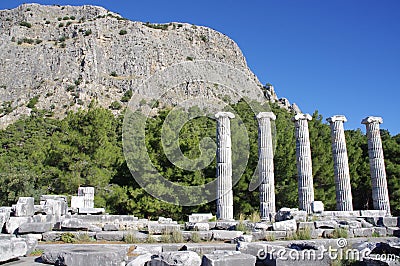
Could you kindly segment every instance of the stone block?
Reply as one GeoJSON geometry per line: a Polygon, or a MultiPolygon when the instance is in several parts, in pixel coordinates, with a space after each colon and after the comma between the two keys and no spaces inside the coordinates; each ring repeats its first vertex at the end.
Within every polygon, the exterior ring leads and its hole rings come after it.
{"type": "Polygon", "coordinates": [[[79,187],[78,190],[78,197],[82,197],[83,199],[83,208],[94,208],[94,187],[79,187]]]}
{"type": "Polygon", "coordinates": [[[200,222],[207,222],[215,217],[210,213],[194,213],[190,215],[189,216],[189,222],[197,223],[200,222]]]}
{"type": "MultiPolygon", "coordinates": [[[[236,226],[239,223],[235,221],[217,221],[215,226],[214,228],[218,230],[235,230],[236,226]]],[[[210,228],[212,228],[211,225],[210,228]]]]}
{"type": "Polygon", "coordinates": [[[125,265],[125,260],[127,251],[127,247],[115,247],[105,246],[95,245],[97,246],[73,247],[65,247],[62,249],[58,248],[52,249],[48,249],[42,254],[41,259],[46,263],[56,265],[64,265],[85,266],[89,265],[104,266],[116,266],[125,265]]]}
{"type": "Polygon", "coordinates": [[[63,201],[67,203],[68,201],[68,197],[64,195],[41,195],[40,198],[40,204],[43,205],[45,204],[46,200],[50,199],[55,200],[63,201]]]}
{"type": "Polygon", "coordinates": [[[84,208],[84,198],[79,196],[72,196],[71,199],[71,208],[74,209],[84,208]]]}
{"type": "Polygon", "coordinates": [[[158,223],[163,224],[177,224],[177,221],[173,221],[172,218],[168,218],[162,217],[160,216],[158,219],[158,223]]]}
{"type": "Polygon", "coordinates": [[[264,233],[264,240],[268,241],[279,240],[285,239],[287,235],[287,232],[285,231],[267,231],[265,232],[264,233]]]}
{"type": "Polygon", "coordinates": [[[324,210],[324,205],[322,201],[313,201],[311,204],[313,214],[314,213],[322,213],[324,210]]]}
{"type": "Polygon", "coordinates": [[[51,214],[57,216],[61,216],[66,215],[68,211],[68,207],[67,202],[65,202],[63,198],[59,200],[60,199],[54,199],[48,198],[50,199],[46,199],[43,205],[43,212],[47,214],[51,214]]]}
{"type": "Polygon", "coordinates": [[[96,239],[98,240],[115,241],[122,241],[124,238],[124,232],[120,231],[115,231],[117,232],[100,232],[96,233],[96,239]]]}
{"type": "Polygon", "coordinates": [[[22,224],[27,223],[32,221],[32,218],[30,217],[10,217],[6,223],[6,224],[5,228],[7,233],[12,234],[17,233],[17,230],[22,224]]]}
{"type": "Polygon", "coordinates": [[[322,214],[323,217],[331,217],[344,218],[349,217],[353,218],[360,217],[360,211],[324,211],[322,214]]]}
{"type": "Polygon", "coordinates": [[[35,212],[34,203],[34,198],[32,197],[19,197],[17,204],[15,206],[15,210],[14,215],[17,217],[26,217],[33,216],[35,212]]]}
{"type": "Polygon", "coordinates": [[[25,254],[29,254],[33,251],[34,251],[38,244],[38,236],[42,237],[41,236],[40,234],[27,234],[29,235],[25,235],[21,236],[21,239],[25,239],[24,240],[27,246],[27,253],[25,254]]]}
{"type": "MultiPolygon", "coordinates": [[[[133,238],[143,242],[148,239],[148,234],[137,231],[123,231],[123,238],[124,240],[128,240],[128,238],[133,238]]],[[[125,241],[128,242],[130,241],[125,241]]]]}
{"type": "Polygon", "coordinates": [[[400,228],[398,227],[388,227],[386,228],[387,230],[387,235],[390,236],[400,236],[400,228]]]}
{"type": "MultiPolygon", "coordinates": [[[[192,240],[194,234],[197,234],[200,239],[204,241],[211,241],[213,235],[212,231],[191,231],[186,233],[188,233],[187,241],[188,240],[192,240]]],[[[181,233],[183,233],[183,235],[185,235],[185,231],[181,233]]],[[[184,237],[185,239],[185,236],[184,237]]]]}
{"type": "Polygon", "coordinates": [[[157,255],[153,256],[151,262],[148,264],[151,266],[168,266],[173,265],[188,266],[200,266],[201,264],[201,259],[198,254],[192,251],[177,251],[173,252],[164,252],[160,253],[157,255]]]}
{"type": "Polygon", "coordinates": [[[325,229],[315,229],[311,230],[311,238],[318,238],[323,236],[325,229]]]}
{"type": "Polygon", "coordinates": [[[42,214],[37,214],[32,217],[32,222],[42,223],[47,222],[55,223],[58,222],[56,218],[56,217],[51,214],[44,215],[42,214]]]}
{"type": "Polygon", "coordinates": [[[213,230],[211,231],[213,234],[213,238],[211,239],[218,241],[229,241],[233,239],[238,237],[244,233],[240,231],[216,230],[213,230]]]}
{"type": "Polygon", "coordinates": [[[374,233],[374,228],[355,228],[357,229],[353,229],[354,238],[355,237],[372,237],[373,231],[374,233]]]}
{"type": "Polygon", "coordinates": [[[12,238],[10,239],[0,241],[0,262],[4,262],[24,256],[27,254],[28,249],[26,241],[22,239],[12,238]]]}
{"type": "Polygon", "coordinates": [[[132,261],[131,261],[125,266],[144,266],[149,264],[152,259],[153,254],[149,253],[145,253],[135,257],[132,261]]]}
{"type": "Polygon", "coordinates": [[[314,222],[300,222],[298,225],[298,230],[303,230],[307,229],[311,230],[315,229],[315,225],[314,222]]]}
{"type": "Polygon", "coordinates": [[[42,233],[50,231],[53,229],[53,223],[49,223],[44,222],[46,223],[25,223],[20,225],[18,229],[18,234],[39,233],[42,233]]]}
{"type": "Polygon", "coordinates": [[[333,229],[338,227],[338,223],[334,220],[329,220],[323,221],[325,220],[319,220],[321,221],[316,221],[314,222],[315,226],[315,228],[328,229],[333,229]]]}
{"type": "Polygon", "coordinates": [[[259,229],[267,231],[268,230],[272,228],[272,224],[271,223],[263,222],[257,222],[256,224],[255,222],[254,229],[258,230],[259,229]]]}
{"type": "Polygon", "coordinates": [[[341,220],[343,221],[339,221],[339,223],[338,223],[340,227],[344,227],[342,226],[347,225],[347,228],[351,229],[358,228],[362,228],[362,222],[355,220],[341,220]]]}
{"type": "Polygon", "coordinates": [[[80,207],[82,208],[78,208],[78,213],[81,214],[85,214],[96,215],[103,214],[105,213],[105,209],[103,208],[94,208],[80,207]]]}
{"type": "Polygon", "coordinates": [[[52,232],[46,232],[42,234],[42,240],[47,242],[51,242],[58,241],[62,238],[61,237],[62,232],[50,231],[52,232]]]}
{"type": "Polygon", "coordinates": [[[61,226],[62,230],[87,230],[89,229],[89,225],[81,220],[76,218],[72,218],[68,219],[65,219],[61,222],[61,226]]]}
{"type": "Polygon", "coordinates": [[[231,239],[231,243],[246,242],[252,242],[253,240],[253,235],[242,235],[238,237],[237,237],[232,240],[231,239]]]}
{"type": "Polygon", "coordinates": [[[1,231],[5,223],[8,222],[8,221],[10,217],[10,213],[6,212],[0,212],[0,234],[1,232],[1,231]]]}
{"type": "Polygon", "coordinates": [[[361,224],[362,228],[371,228],[375,225],[377,225],[377,221],[372,220],[374,219],[370,219],[368,221],[365,220],[361,220],[361,224]],[[372,223],[368,222],[369,221],[373,222],[372,223]]]}
{"type": "Polygon", "coordinates": [[[148,226],[148,230],[149,234],[161,234],[171,232],[178,230],[180,230],[180,225],[174,224],[160,224],[157,222],[149,222],[148,226]]]}
{"type": "Polygon", "coordinates": [[[388,216],[388,214],[386,210],[361,210],[360,213],[360,217],[381,217],[388,216]]]}
{"type": "Polygon", "coordinates": [[[104,231],[118,231],[119,229],[119,227],[115,224],[105,224],[103,228],[104,231]]]}
{"type": "Polygon", "coordinates": [[[292,219],[293,220],[287,220],[278,222],[274,222],[273,225],[273,230],[276,231],[296,231],[297,229],[297,225],[296,220],[292,219]]]}
{"type": "Polygon", "coordinates": [[[196,223],[194,226],[194,230],[199,231],[206,231],[210,230],[209,224],[207,223],[196,223]]]}
{"type": "Polygon", "coordinates": [[[373,227],[374,231],[375,234],[381,237],[385,237],[387,234],[387,229],[384,227],[373,227]]]}
{"type": "Polygon", "coordinates": [[[377,223],[378,226],[392,227],[396,227],[399,226],[398,222],[398,218],[396,217],[379,217],[377,223]]]}
{"type": "Polygon", "coordinates": [[[239,251],[215,251],[215,252],[211,254],[207,254],[203,255],[202,262],[201,266],[234,266],[251,265],[255,265],[256,261],[256,257],[252,255],[248,254],[243,254],[239,251]]]}

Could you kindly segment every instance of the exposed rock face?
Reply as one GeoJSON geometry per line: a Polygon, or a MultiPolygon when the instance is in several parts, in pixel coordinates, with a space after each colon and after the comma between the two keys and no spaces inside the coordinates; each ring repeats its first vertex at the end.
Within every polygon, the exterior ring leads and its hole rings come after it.
{"type": "MultiPolygon", "coordinates": [[[[122,18],[117,14],[100,7],[88,6],[44,6],[36,4],[24,4],[14,9],[0,11],[0,123],[3,127],[15,121],[19,116],[31,113],[32,107],[48,110],[56,117],[63,117],[66,111],[87,107],[93,99],[101,106],[108,107],[115,101],[124,107],[125,103],[122,99],[125,92],[129,90],[136,91],[141,82],[156,72],[178,63],[196,60],[210,60],[230,65],[242,71],[263,88],[255,76],[248,68],[244,57],[235,42],[224,35],[209,28],[181,23],[158,25],[130,21],[122,18]]],[[[263,91],[266,100],[278,100],[274,90],[263,91]]],[[[114,113],[119,113],[120,107],[113,105],[114,113]]],[[[199,84],[189,84],[195,89],[199,84]]],[[[188,89],[188,83],[181,86],[188,89]]]]}

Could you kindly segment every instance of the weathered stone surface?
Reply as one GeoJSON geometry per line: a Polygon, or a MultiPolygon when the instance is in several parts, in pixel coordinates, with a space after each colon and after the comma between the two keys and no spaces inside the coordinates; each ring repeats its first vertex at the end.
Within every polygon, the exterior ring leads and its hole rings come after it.
{"type": "Polygon", "coordinates": [[[210,230],[209,224],[207,223],[196,223],[194,227],[194,230],[199,231],[206,231],[210,230]]]}
{"type": "Polygon", "coordinates": [[[79,219],[75,218],[71,218],[69,219],[64,219],[61,223],[61,228],[64,230],[88,230],[89,226],[90,225],[86,223],[79,219]]]}
{"type": "Polygon", "coordinates": [[[49,250],[47,250],[41,255],[42,260],[46,263],[58,265],[64,265],[85,266],[89,265],[108,266],[120,266],[125,264],[125,262],[127,251],[127,247],[121,247],[93,246],[86,246],[84,247],[66,247],[49,250]]]}
{"type": "Polygon", "coordinates": [[[264,232],[264,240],[278,240],[286,238],[287,234],[287,232],[285,231],[268,231],[264,232]]]}
{"type": "Polygon", "coordinates": [[[282,208],[276,213],[275,217],[275,221],[279,222],[280,221],[289,220],[293,219],[297,221],[300,221],[305,222],[307,217],[307,212],[305,211],[300,210],[296,208],[282,208]]]}
{"type": "Polygon", "coordinates": [[[392,227],[396,227],[400,225],[398,222],[398,217],[379,217],[378,222],[377,220],[377,225],[380,226],[392,227]]]}
{"type": "Polygon", "coordinates": [[[360,210],[360,216],[363,217],[383,217],[387,216],[387,211],[385,210],[360,210]]]}
{"type": "Polygon", "coordinates": [[[42,240],[48,242],[60,241],[61,240],[61,236],[66,233],[72,234],[74,237],[75,238],[79,238],[79,235],[83,235],[84,234],[90,237],[91,238],[95,238],[96,234],[95,232],[89,232],[83,231],[85,232],[79,231],[68,231],[70,232],[64,231],[53,231],[49,232],[46,232],[42,234],[42,240]]]}
{"type": "Polygon", "coordinates": [[[180,230],[180,225],[176,224],[160,224],[157,222],[149,222],[148,227],[148,232],[151,234],[162,234],[168,232],[172,232],[178,230],[180,230]]]}
{"type": "Polygon", "coordinates": [[[315,213],[322,213],[324,210],[324,205],[322,201],[313,201],[311,204],[312,212],[315,213]]]}
{"type": "Polygon", "coordinates": [[[355,220],[343,220],[338,222],[339,223],[339,227],[349,228],[351,229],[358,228],[362,228],[362,222],[355,220]],[[344,226],[345,225],[347,226],[344,226]]]}
{"type": "Polygon", "coordinates": [[[293,231],[297,230],[297,224],[295,220],[293,219],[294,220],[289,220],[278,222],[273,223],[273,230],[276,231],[293,231]]]}
{"type": "Polygon", "coordinates": [[[298,230],[310,229],[311,230],[315,229],[315,225],[314,222],[300,222],[298,225],[298,230]]]}
{"type": "Polygon", "coordinates": [[[125,266],[146,266],[152,259],[153,254],[149,253],[144,253],[146,254],[142,254],[136,257],[125,266]]]}
{"type": "Polygon", "coordinates": [[[254,229],[268,230],[268,229],[272,228],[272,224],[270,223],[260,222],[256,222],[258,223],[255,223],[254,229]]]}
{"type": "Polygon", "coordinates": [[[5,228],[7,233],[12,234],[16,232],[16,231],[22,224],[27,223],[32,221],[32,218],[30,217],[10,217],[6,223],[6,224],[5,228]]]}
{"type": "Polygon", "coordinates": [[[338,223],[336,221],[332,220],[323,220],[321,221],[317,221],[313,222],[315,223],[315,228],[329,229],[333,229],[338,227],[338,223]]]}
{"type": "Polygon", "coordinates": [[[240,236],[235,238],[232,240],[231,241],[232,243],[245,242],[252,242],[253,240],[253,235],[249,235],[243,234],[245,235],[240,235],[240,236]]]}
{"type": "Polygon", "coordinates": [[[8,239],[4,239],[0,241],[0,262],[3,262],[23,256],[27,254],[28,248],[26,243],[27,242],[22,239],[12,238],[8,239]]]}
{"type": "Polygon", "coordinates": [[[324,211],[322,215],[325,217],[356,217],[360,217],[360,211],[358,210],[352,211],[324,211]]]}
{"type": "Polygon", "coordinates": [[[44,204],[42,204],[43,208],[43,212],[47,214],[51,214],[57,216],[59,216],[66,215],[68,211],[68,207],[66,199],[63,197],[56,197],[52,198],[47,198],[44,200],[44,204]]]}
{"type": "Polygon", "coordinates": [[[383,227],[374,227],[373,230],[374,228],[374,233],[381,237],[385,237],[387,234],[387,229],[383,227]]]}
{"type": "Polygon", "coordinates": [[[198,254],[192,251],[179,251],[175,252],[163,252],[152,257],[152,261],[148,264],[151,266],[171,266],[175,265],[186,266],[200,266],[201,264],[201,259],[198,254]]]}
{"type": "Polygon", "coordinates": [[[238,222],[234,221],[218,221],[213,228],[210,224],[210,229],[212,228],[220,230],[235,230],[235,228],[238,222]]]}
{"type": "Polygon", "coordinates": [[[194,213],[190,215],[189,216],[189,222],[195,223],[202,222],[208,222],[209,220],[214,218],[214,216],[210,213],[194,213]]]}
{"type": "Polygon", "coordinates": [[[387,230],[387,235],[392,236],[400,236],[400,228],[398,227],[388,227],[386,228],[387,230]]]}
{"type": "Polygon", "coordinates": [[[124,237],[124,232],[120,231],[115,231],[117,232],[100,232],[96,233],[96,239],[98,240],[115,241],[122,241],[124,237]]]}
{"type": "Polygon", "coordinates": [[[89,214],[96,215],[103,214],[105,213],[105,209],[103,208],[94,208],[80,207],[82,208],[78,208],[78,213],[81,214],[89,214]]]}
{"type": "Polygon", "coordinates": [[[25,223],[21,225],[20,225],[18,229],[18,234],[39,233],[43,233],[46,232],[51,231],[53,227],[53,223],[25,223]]]}
{"type": "Polygon", "coordinates": [[[22,217],[33,216],[35,211],[34,204],[34,198],[32,197],[19,197],[17,204],[16,203],[15,208],[14,215],[17,217],[22,217]]]}
{"type": "Polygon", "coordinates": [[[161,216],[159,217],[158,218],[158,223],[163,224],[177,224],[177,221],[173,221],[172,218],[166,218],[161,216]]]}
{"type": "Polygon", "coordinates": [[[353,229],[354,236],[357,237],[371,237],[374,231],[374,228],[355,228],[357,229],[353,229]]]}
{"type": "Polygon", "coordinates": [[[118,231],[119,229],[117,225],[113,224],[105,224],[103,228],[104,231],[118,231]]]}
{"type": "Polygon", "coordinates": [[[240,231],[235,231],[217,230],[213,230],[211,231],[213,234],[213,240],[220,241],[225,241],[229,240],[229,241],[233,239],[238,237],[244,233],[240,231]]]}
{"type": "Polygon", "coordinates": [[[217,251],[211,254],[207,254],[203,255],[202,262],[201,266],[236,266],[251,265],[255,265],[256,259],[256,257],[252,255],[248,254],[242,254],[241,252],[237,251],[217,251]]]}
{"type": "Polygon", "coordinates": [[[135,239],[137,239],[138,241],[142,241],[144,242],[147,238],[148,240],[148,234],[142,232],[136,231],[123,231],[124,240],[127,240],[127,238],[132,237],[135,239]]]}
{"type": "Polygon", "coordinates": [[[374,221],[374,219],[370,219],[369,221],[373,222],[371,223],[364,220],[361,220],[362,229],[363,228],[370,228],[374,226],[375,225],[377,225],[377,222],[374,221]]]}
{"type": "Polygon", "coordinates": [[[10,213],[8,212],[0,212],[0,232],[1,234],[1,230],[6,222],[7,222],[10,217],[10,213]]]}

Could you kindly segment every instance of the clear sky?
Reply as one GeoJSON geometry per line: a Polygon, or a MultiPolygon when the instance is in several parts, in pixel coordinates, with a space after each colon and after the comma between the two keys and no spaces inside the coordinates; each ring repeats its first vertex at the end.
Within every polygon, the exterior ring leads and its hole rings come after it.
{"type": "MultiPolygon", "coordinates": [[[[345,125],[345,129],[365,128],[359,122],[368,115],[382,116],[384,121],[381,127],[387,129],[394,135],[400,133],[400,83],[400,0],[278,0],[234,1],[207,0],[197,1],[184,0],[144,1],[115,0],[111,1],[75,0],[52,1],[48,0],[35,0],[41,4],[80,5],[87,4],[100,5],[131,20],[159,23],[170,22],[186,22],[210,27],[227,35],[238,43],[246,58],[249,66],[263,84],[268,82],[273,84],[279,97],[284,97],[298,104],[303,112],[313,113],[316,109],[326,118],[332,115],[344,114],[349,120],[345,125]]],[[[0,0],[0,9],[13,8],[26,1],[13,0],[9,1],[0,0]]]]}

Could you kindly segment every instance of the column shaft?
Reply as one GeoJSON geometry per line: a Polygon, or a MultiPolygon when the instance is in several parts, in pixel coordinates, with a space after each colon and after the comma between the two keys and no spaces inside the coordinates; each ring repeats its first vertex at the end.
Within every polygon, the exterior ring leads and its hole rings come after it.
{"type": "Polygon", "coordinates": [[[370,116],[361,121],[366,125],[367,136],[368,140],[368,147],[372,188],[373,205],[374,209],[379,210],[386,210],[390,216],[390,207],[389,196],[388,192],[384,159],[381,137],[380,132],[379,124],[383,122],[381,117],[374,117],[370,116]]]}
{"type": "Polygon", "coordinates": [[[274,182],[273,147],[271,125],[271,120],[275,120],[276,116],[271,112],[261,112],[256,116],[259,124],[258,133],[259,159],[258,163],[259,175],[259,181],[260,185],[259,189],[260,197],[260,216],[262,220],[269,220],[276,213],[275,204],[275,189],[274,182]]]}
{"type": "Polygon", "coordinates": [[[335,179],[336,193],[337,211],[352,211],[353,209],[351,189],[350,176],[349,170],[347,150],[345,137],[343,123],[347,121],[346,116],[334,116],[327,119],[330,124],[331,129],[332,149],[333,156],[334,162],[334,171],[335,179]]]}
{"type": "Polygon", "coordinates": [[[312,171],[312,165],[310,144],[309,135],[308,124],[308,120],[311,120],[313,118],[308,114],[298,114],[292,119],[295,123],[296,149],[297,164],[298,174],[298,183],[299,205],[300,210],[304,210],[308,213],[312,213],[312,207],[311,205],[314,200],[314,193],[312,171]]]}
{"type": "Polygon", "coordinates": [[[233,219],[233,202],[232,179],[232,170],[231,147],[231,139],[230,122],[230,118],[234,118],[234,114],[227,112],[220,112],[215,115],[217,119],[217,188],[217,218],[223,220],[229,220],[233,219]]]}

